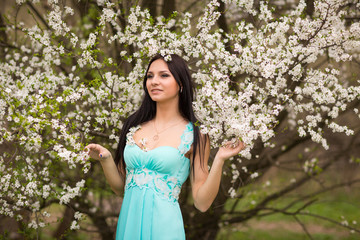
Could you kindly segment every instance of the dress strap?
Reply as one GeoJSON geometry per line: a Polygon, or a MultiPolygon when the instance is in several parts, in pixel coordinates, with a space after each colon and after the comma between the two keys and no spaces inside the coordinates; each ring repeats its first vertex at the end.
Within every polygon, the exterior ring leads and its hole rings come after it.
{"type": "Polygon", "coordinates": [[[186,128],[181,136],[181,142],[178,148],[179,152],[183,155],[185,155],[190,149],[193,142],[193,125],[190,121],[186,126],[186,128]]]}

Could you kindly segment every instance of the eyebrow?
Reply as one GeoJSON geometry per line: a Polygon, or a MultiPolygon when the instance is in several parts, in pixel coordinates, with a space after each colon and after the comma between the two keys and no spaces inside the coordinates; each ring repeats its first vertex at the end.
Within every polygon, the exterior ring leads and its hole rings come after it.
{"type": "MultiPolygon", "coordinates": [[[[171,71],[165,70],[161,70],[163,71],[159,71],[159,73],[169,73],[171,71]]],[[[148,71],[148,75],[150,73],[154,73],[152,71],[148,71]]]]}

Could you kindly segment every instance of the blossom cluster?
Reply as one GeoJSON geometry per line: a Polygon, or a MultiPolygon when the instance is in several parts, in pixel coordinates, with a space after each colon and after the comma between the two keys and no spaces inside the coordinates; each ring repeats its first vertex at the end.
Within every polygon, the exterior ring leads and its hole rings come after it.
{"type": "MultiPolygon", "coordinates": [[[[337,122],[339,115],[350,107],[350,103],[360,99],[359,80],[347,81],[351,78],[345,64],[360,57],[360,22],[346,23],[343,16],[352,12],[346,8],[348,0],[315,0],[314,5],[314,17],[304,17],[305,1],[301,0],[288,9],[279,17],[275,17],[271,6],[262,1],[258,10],[253,5],[253,1],[229,0],[223,1],[229,6],[228,19],[239,19],[228,33],[215,25],[222,13],[218,11],[219,1],[210,1],[199,18],[189,13],[177,13],[170,19],[159,17],[154,20],[148,11],[134,5],[128,12],[125,25],[121,22],[123,11],[110,1],[104,0],[96,1],[99,11],[96,20],[80,26],[68,20],[76,16],[75,11],[63,1],[48,0],[49,10],[44,18],[49,28],[44,29],[38,24],[17,23],[23,33],[22,40],[17,42],[15,36],[13,47],[6,48],[4,59],[0,64],[0,144],[10,146],[0,157],[0,214],[22,217],[18,214],[23,207],[39,214],[43,202],[51,199],[65,205],[82,194],[86,186],[84,179],[91,166],[87,156],[82,151],[83,147],[96,137],[111,148],[116,148],[123,122],[141,103],[143,94],[142,83],[147,62],[155,53],[160,53],[170,62],[169,53],[179,54],[188,62],[197,90],[197,97],[193,104],[203,133],[209,134],[213,148],[218,147],[226,140],[236,137],[245,142],[247,147],[240,155],[251,160],[254,143],[258,140],[270,146],[280,114],[287,114],[289,128],[297,130],[300,137],[310,136],[313,142],[320,143],[326,150],[330,147],[323,133],[325,128],[348,135],[355,133],[352,129],[337,122]],[[337,63],[318,67],[325,57],[337,63]],[[258,17],[257,24],[243,20],[249,15],[258,17]],[[74,180],[74,172],[84,174],[74,180]]],[[[315,160],[304,164],[304,170],[309,173],[315,168],[315,160]]],[[[241,173],[234,167],[231,173],[236,180],[241,173]]],[[[36,228],[45,225],[31,222],[28,227],[36,228]]],[[[15,24],[7,26],[6,32],[11,33],[15,24]]],[[[229,189],[230,196],[236,196],[236,189],[229,189]]],[[[71,228],[79,229],[78,222],[74,221],[71,228]]],[[[360,117],[357,109],[352,109],[356,117],[360,117]]],[[[253,172],[250,178],[256,178],[259,173],[253,172]]],[[[80,213],[75,216],[76,220],[82,220],[80,213]]],[[[16,0],[21,5],[26,1],[16,0]]],[[[236,157],[234,161],[241,161],[240,157],[236,157]]]]}

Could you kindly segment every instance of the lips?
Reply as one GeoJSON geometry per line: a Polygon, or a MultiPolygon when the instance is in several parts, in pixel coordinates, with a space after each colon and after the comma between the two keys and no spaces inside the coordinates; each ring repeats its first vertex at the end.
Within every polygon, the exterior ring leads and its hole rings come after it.
{"type": "Polygon", "coordinates": [[[162,91],[163,90],[157,89],[151,89],[151,93],[158,93],[162,91]]]}

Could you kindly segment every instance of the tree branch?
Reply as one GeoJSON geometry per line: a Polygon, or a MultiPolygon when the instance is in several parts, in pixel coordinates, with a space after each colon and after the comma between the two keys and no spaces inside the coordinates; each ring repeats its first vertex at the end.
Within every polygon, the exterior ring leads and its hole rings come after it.
{"type": "Polygon", "coordinates": [[[313,238],[311,234],[309,232],[306,227],[296,215],[293,216],[293,217],[298,223],[302,228],[303,230],[309,238],[309,239],[313,240],[313,238]]]}
{"type": "Polygon", "coordinates": [[[36,15],[46,27],[46,28],[50,30],[51,29],[47,22],[46,21],[38,11],[33,5],[30,1],[27,1],[26,3],[30,8],[36,15]]]}

